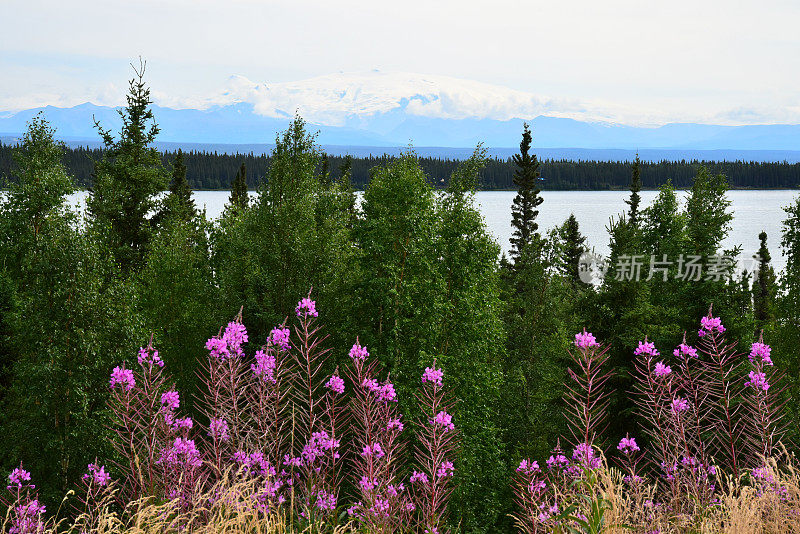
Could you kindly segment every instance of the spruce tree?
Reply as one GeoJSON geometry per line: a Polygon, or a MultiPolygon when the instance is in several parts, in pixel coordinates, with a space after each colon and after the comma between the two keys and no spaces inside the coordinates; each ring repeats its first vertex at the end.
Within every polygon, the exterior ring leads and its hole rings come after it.
{"type": "Polygon", "coordinates": [[[126,107],[119,111],[122,121],[119,139],[115,139],[110,131],[103,128],[97,120],[95,124],[104,144],[104,157],[95,164],[96,179],[87,204],[95,225],[109,250],[124,273],[140,268],[144,260],[145,252],[153,232],[153,221],[147,217],[156,207],[158,194],[166,188],[168,179],[162,168],[160,155],[152,145],[159,131],[151,107],[150,90],[144,82],[145,64],[141,63],[139,68],[134,67],[135,76],[130,80],[126,107]]]}
{"type": "Polygon", "coordinates": [[[538,224],[535,222],[539,212],[537,208],[543,201],[537,184],[540,177],[539,164],[536,155],[529,153],[532,142],[532,136],[529,126],[525,122],[522,140],[520,144],[520,153],[513,156],[513,160],[517,167],[514,174],[513,183],[517,186],[518,192],[513,201],[512,208],[512,224],[513,230],[510,255],[515,267],[525,248],[532,243],[541,239],[538,233],[538,224]]]}
{"type": "Polygon", "coordinates": [[[629,189],[631,193],[629,200],[625,201],[629,207],[628,220],[632,226],[636,227],[638,225],[639,215],[639,206],[641,199],[639,193],[641,190],[640,163],[640,159],[638,153],[637,154],[632,169],[631,183],[629,189]]]}
{"type": "Polygon", "coordinates": [[[756,259],[758,260],[758,267],[752,288],[753,306],[753,312],[757,330],[761,330],[774,319],[774,301],[776,293],[776,277],[771,262],[771,256],[767,246],[767,233],[763,231],[759,234],[760,246],[756,259]]]}
{"type": "Polygon", "coordinates": [[[245,210],[249,204],[249,198],[247,184],[247,171],[245,163],[243,161],[231,185],[231,193],[229,199],[229,205],[233,214],[238,214],[245,210]]]}
{"type": "Polygon", "coordinates": [[[173,218],[177,218],[184,221],[189,221],[197,215],[196,207],[192,196],[192,192],[187,179],[187,168],[184,163],[182,150],[179,148],[172,165],[172,176],[167,197],[164,200],[162,208],[154,218],[154,222],[158,225],[162,224],[167,220],[173,218]]]}
{"type": "Polygon", "coordinates": [[[571,214],[561,227],[559,231],[563,246],[561,253],[561,269],[565,276],[577,287],[581,287],[587,284],[581,280],[579,270],[579,265],[581,257],[587,251],[586,242],[586,237],[581,234],[578,222],[574,214],[571,214]]]}

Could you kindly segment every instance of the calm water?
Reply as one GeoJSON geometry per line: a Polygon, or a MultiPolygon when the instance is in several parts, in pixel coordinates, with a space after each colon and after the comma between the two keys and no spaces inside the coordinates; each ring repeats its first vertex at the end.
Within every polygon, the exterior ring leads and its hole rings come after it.
{"type": "MultiPolygon", "coordinates": [[[[601,254],[608,254],[609,239],[606,228],[610,218],[624,211],[628,207],[623,201],[628,198],[628,191],[546,191],[542,193],[545,202],[540,206],[539,222],[540,229],[548,229],[560,224],[572,213],[577,217],[583,234],[587,236],[589,246],[601,254]]],[[[724,243],[724,249],[738,244],[743,246],[743,257],[750,257],[759,249],[758,235],[762,230],[767,232],[769,238],[768,242],[776,267],[782,267],[784,263],[779,247],[781,224],[785,217],[782,208],[790,204],[799,191],[791,190],[747,191],[735,190],[729,192],[734,216],[731,233],[724,243]]],[[[510,209],[515,193],[507,191],[477,192],[476,200],[490,231],[506,252],[511,234],[511,214],[510,209]]],[[[229,191],[196,191],[194,195],[197,205],[206,209],[207,216],[212,219],[219,217],[229,196],[229,191]]],[[[649,204],[656,197],[657,191],[642,191],[642,207],[649,204]]],[[[79,192],[70,199],[73,204],[82,204],[87,193],[79,192]]],[[[686,193],[680,192],[681,199],[685,199],[686,193]]]]}

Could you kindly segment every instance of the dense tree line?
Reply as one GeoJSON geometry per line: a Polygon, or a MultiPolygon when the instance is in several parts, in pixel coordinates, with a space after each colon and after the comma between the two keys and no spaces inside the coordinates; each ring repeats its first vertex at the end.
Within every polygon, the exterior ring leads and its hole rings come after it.
{"type": "MultiPolygon", "coordinates": [[[[711,172],[725,174],[731,187],[765,189],[796,188],[800,183],[800,163],[740,161],[683,161],[640,162],[643,188],[656,189],[669,180],[678,189],[690,188],[698,166],[706,166],[711,172]]],[[[271,156],[267,154],[235,154],[190,151],[183,153],[189,185],[196,190],[228,190],[243,164],[247,170],[247,187],[254,191],[271,165],[271,156]]],[[[552,160],[548,159],[540,162],[542,173],[541,188],[551,190],[594,190],[625,189],[628,185],[631,162],[552,160]]],[[[63,161],[67,170],[81,188],[93,187],[95,162],[102,158],[103,148],[66,148],[63,161]]],[[[513,190],[515,166],[512,158],[507,159],[489,158],[480,173],[478,190],[513,190]]],[[[349,157],[351,183],[357,190],[363,190],[369,182],[373,169],[387,164],[397,158],[393,156],[349,157]]],[[[444,158],[419,157],[419,162],[431,183],[438,189],[446,189],[451,175],[462,161],[444,158]]],[[[323,155],[320,164],[328,169],[332,179],[339,179],[346,157],[323,155]]],[[[8,176],[11,170],[13,146],[0,143],[0,175],[8,176]]],[[[160,154],[162,165],[169,166],[178,153],[168,151],[160,154]]]]}
{"type": "MultiPolygon", "coordinates": [[[[519,457],[548,458],[550,445],[566,432],[558,416],[574,333],[585,327],[611,346],[610,361],[617,371],[612,426],[597,439],[610,445],[636,423],[628,391],[633,351],[646,335],[660,347],[676,347],[712,305],[735,338],[756,339],[762,333],[773,346],[773,360],[787,371],[788,403],[796,422],[800,406],[800,371],[796,352],[800,334],[800,199],[787,209],[782,236],[762,236],[757,271],[740,274],[724,266],[715,278],[686,279],[682,264],[669,264],[656,276],[647,276],[649,258],[696,256],[705,265],[724,253],[735,258],[739,250],[721,251],[732,217],[726,194],[731,182],[713,165],[538,161],[533,134],[526,126],[518,154],[509,162],[489,161],[481,147],[466,161],[426,160],[409,152],[399,158],[326,158],[301,118],[295,120],[268,157],[158,153],[151,147],[158,131],[141,71],[131,82],[122,128],[117,134],[98,127],[104,151],[67,150],[41,116],[33,120],[20,146],[2,149],[13,157],[7,194],[0,198],[0,464],[8,469],[22,461],[35,473],[47,502],[55,504],[95,456],[109,458],[106,400],[109,370],[120,361],[135,362],[137,349],[152,340],[184,392],[196,389],[204,342],[240,310],[254,349],[265,343],[270,330],[293,313],[295,303],[312,288],[332,351],[331,366],[341,364],[358,335],[399,389],[402,411],[412,417],[416,406],[409,400],[422,370],[434,360],[445,369],[459,402],[457,422],[463,433],[452,516],[463,532],[508,532],[513,505],[508,482],[519,457]],[[560,168],[607,174],[604,183],[629,187],[631,195],[609,227],[611,246],[606,275],[596,284],[588,283],[582,259],[587,246],[574,216],[546,234],[538,228],[537,215],[548,208],[540,193],[560,168]],[[474,191],[500,167],[517,193],[512,207],[514,232],[510,255],[503,258],[474,204],[474,191]],[[232,189],[221,219],[211,223],[193,205],[190,191],[210,175],[219,177],[214,186],[232,189]],[[65,196],[94,176],[86,214],[67,207],[65,196]],[[781,245],[788,262],[785,272],[774,273],[769,246],[781,245]],[[640,188],[661,185],[651,205],[640,206],[640,188]],[[630,257],[648,258],[639,276],[631,276],[630,257]],[[679,209],[676,187],[690,189],[684,208],[679,209]],[[360,206],[355,203],[355,188],[366,187],[360,206]],[[81,176],[70,158],[86,159],[81,176]],[[248,184],[256,194],[243,194],[248,184]]],[[[789,176],[796,165],[728,163],[735,177],[771,169],[789,176]]],[[[204,424],[188,393],[182,406],[204,424]]]]}

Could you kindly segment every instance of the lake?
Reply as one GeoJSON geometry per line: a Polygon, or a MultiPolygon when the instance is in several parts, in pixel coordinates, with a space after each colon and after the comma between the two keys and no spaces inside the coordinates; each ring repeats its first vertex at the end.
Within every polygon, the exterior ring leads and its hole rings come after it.
{"type": "MultiPolygon", "coordinates": [[[[785,262],[780,251],[781,222],[786,218],[782,207],[789,205],[800,191],[792,190],[733,190],[728,192],[734,214],[731,233],[723,244],[724,248],[742,245],[742,258],[750,258],[759,248],[758,234],[763,230],[768,233],[768,243],[776,268],[782,268],[785,262]]],[[[560,224],[573,212],[576,216],[583,234],[587,236],[588,245],[604,256],[609,250],[609,237],[606,229],[610,218],[626,210],[628,206],[623,202],[630,196],[628,191],[543,191],[542,195],[544,202],[539,208],[538,222],[541,230],[548,229],[560,224]]],[[[510,191],[485,191],[476,193],[476,201],[490,231],[500,244],[504,251],[508,251],[511,232],[511,205],[516,192],[510,191]]],[[[197,191],[193,193],[198,207],[205,208],[209,218],[214,219],[219,217],[229,196],[229,191],[197,191]]],[[[647,206],[657,196],[657,191],[641,191],[642,207],[647,206]]],[[[78,192],[69,199],[72,204],[83,204],[87,192],[78,192]]],[[[686,192],[679,192],[680,199],[685,200],[686,192]]]]}

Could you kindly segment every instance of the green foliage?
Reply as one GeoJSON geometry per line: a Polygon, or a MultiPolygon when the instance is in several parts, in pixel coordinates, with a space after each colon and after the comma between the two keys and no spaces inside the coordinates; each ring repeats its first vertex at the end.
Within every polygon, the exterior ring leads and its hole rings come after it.
{"type": "Polygon", "coordinates": [[[138,70],[134,68],[135,76],[131,81],[126,107],[119,112],[123,123],[118,139],[96,122],[96,126],[101,137],[105,148],[102,159],[96,162],[96,179],[87,204],[97,231],[125,274],[140,268],[144,263],[147,247],[154,230],[152,221],[147,216],[157,208],[156,195],[167,187],[167,177],[163,170],[158,152],[152,145],[159,131],[151,108],[150,91],[143,80],[145,69],[143,63],[138,70]]]}
{"type": "Polygon", "coordinates": [[[197,208],[192,197],[192,192],[187,179],[187,168],[184,162],[182,150],[179,149],[172,164],[172,176],[167,196],[162,203],[162,207],[153,219],[153,223],[157,226],[163,226],[168,220],[175,219],[179,219],[183,221],[189,221],[198,216],[197,208]]]}
{"type": "Polygon", "coordinates": [[[630,198],[625,202],[629,206],[628,217],[629,222],[634,226],[638,226],[639,216],[639,207],[641,199],[639,193],[641,190],[642,185],[641,178],[641,162],[637,153],[632,169],[632,175],[629,189],[631,193],[630,198]]]}
{"type": "Polygon", "coordinates": [[[24,461],[36,474],[45,498],[51,503],[56,502],[95,454],[111,454],[101,437],[105,431],[104,413],[108,371],[112,365],[133,352],[132,339],[142,334],[134,307],[135,297],[129,285],[104,283],[114,270],[92,232],[81,230],[83,224],[65,204],[64,194],[72,189],[63,166],[58,159],[59,147],[53,140],[52,131],[40,117],[31,123],[19,156],[19,180],[0,207],[0,250],[6,266],[3,294],[13,299],[3,310],[3,326],[9,330],[16,357],[6,367],[9,383],[3,402],[0,424],[0,457],[4,468],[24,461]]]}
{"type": "Polygon", "coordinates": [[[349,236],[347,207],[352,197],[337,184],[322,183],[317,172],[320,157],[313,135],[309,134],[303,120],[298,117],[286,132],[276,139],[276,147],[272,156],[272,165],[253,202],[234,217],[229,212],[217,225],[212,235],[213,252],[212,263],[223,300],[223,316],[232,316],[244,305],[244,318],[253,340],[263,343],[269,331],[292,313],[300,296],[304,296],[312,286],[320,306],[335,313],[325,321],[331,330],[342,336],[349,331],[344,325],[351,319],[347,311],[349,273],[356,251],[348,243],[349,236]]]}
{"type": "Polygon", "coordinates": [[[510,255],[515,264],[519,262],[525,248],[532,243],[539,240],[538,225],[535,221],[539,213],[537,208],[544,201],[541,197],[538,182],[540,177],[539,164],[535,154],[530,154],[532,139],[530,129],[526,122],[524,126],[523,138],[520,144],[520,153],[513,156],[513,160],[517,168],[514,174],[513,184],[517,187],[517,192],[512,205],[512,223],[513,231],[511,241],[512,246],[510,255]]]}
{"type": "Polygon", "coordinates": [[[559,268],[564,276],[577,288],[582,288],[587,284],[580,278],[580,259],[587,250],[586,243],[586,237],[581,234],[578,222],[574,214],[571,214],[558,230],[558,237],[561,244],[559,259],[559,268]]]}
{"type": "Polygon", "coordinates": [[[234,216],[235,215],[246,210],[249,204],[249,195],[247,183],[247,167],[243,161],[234,179],[231,184],[231,191],[228,203],[228,208],[234,216]]]}
{"type": "Polygon", "coordinates": [[[753,282],[752,291],[753,313],[757,332],[768,328],[775,318],[775,302],[777,291],[776,276],[771,263],[771,256],[767,244],[767,233],[762,231],[759,235],[760,245],[756,258],[758,262],[758,268],[753,282]]]}
{"type": "MultiPolygon", "coordinates": [[[[154,341],[172,376],[176,378],[179,392],[193,392],[198,390],[197,375],[199,356],[198,347],[202,347],[206,340],[216,334],[220,324],[227,318],[221,314],[219,290],[214,283],[207,232],[209,226],[204,217],[187,220],[176,218],[170,220],[160,233],[153,237],[145,266],[138,276],[139,307],[146,323],[148,331],[154,333],[154,341]]],[[[191,410],[194,396],[186,394],[182,402],[182,408],[191,410]]]]}

